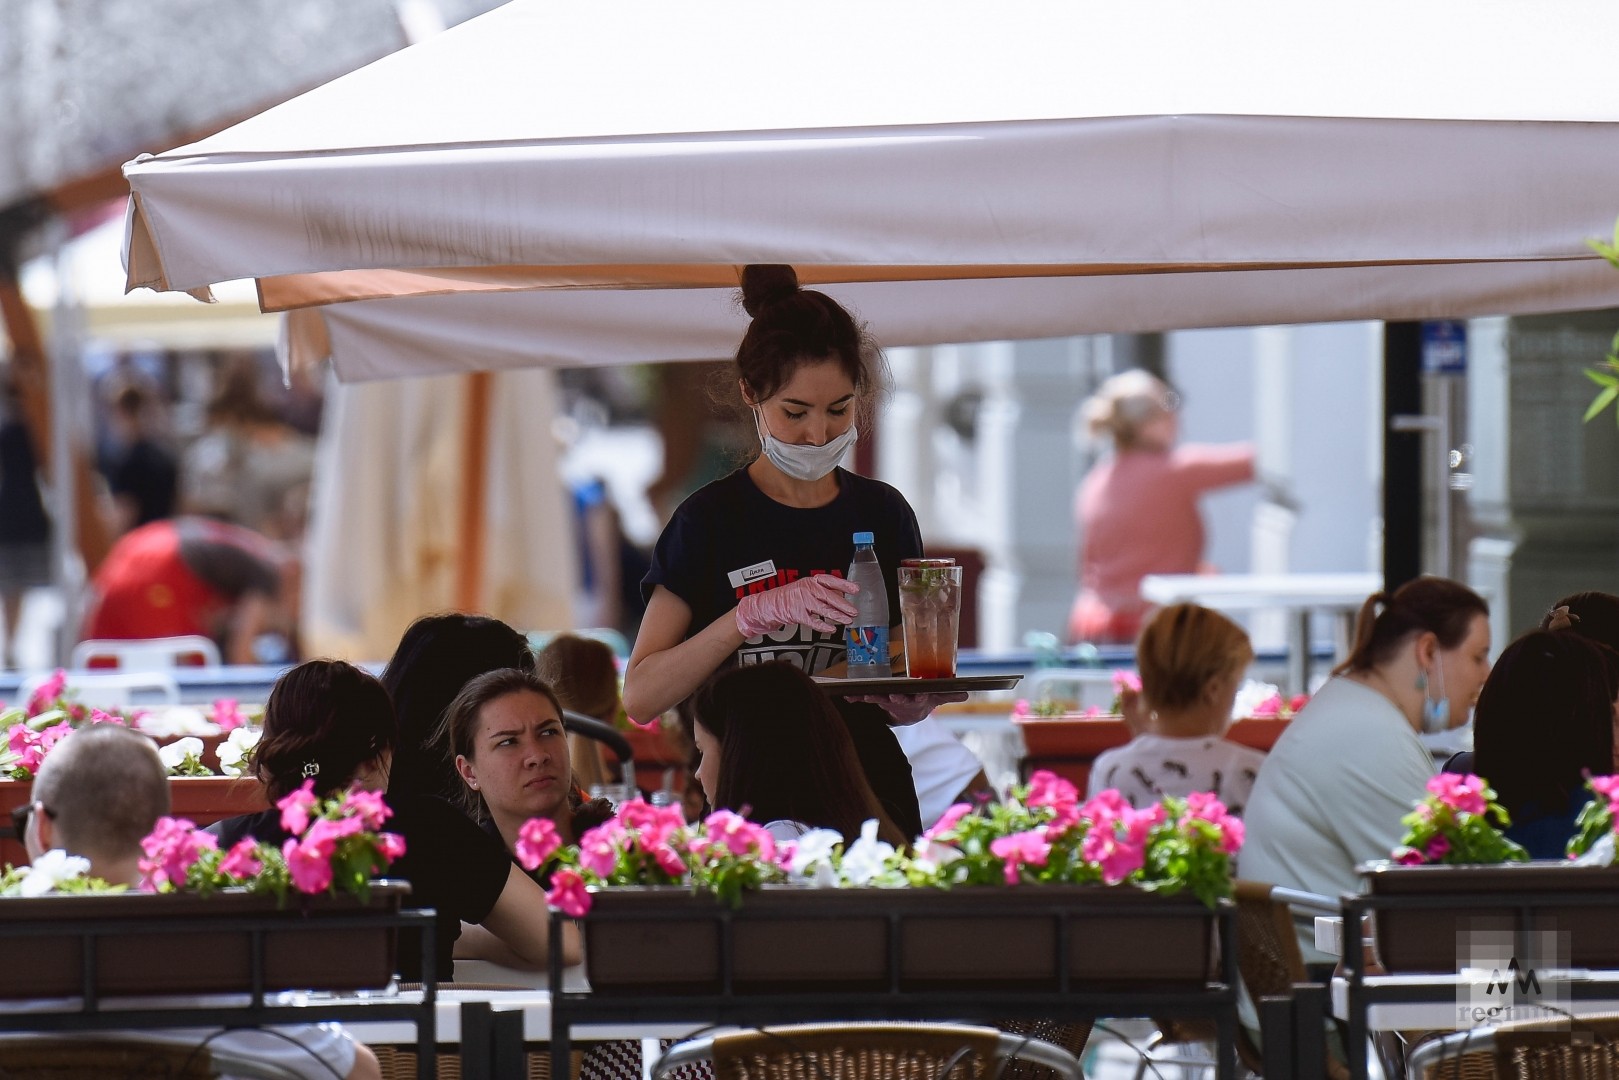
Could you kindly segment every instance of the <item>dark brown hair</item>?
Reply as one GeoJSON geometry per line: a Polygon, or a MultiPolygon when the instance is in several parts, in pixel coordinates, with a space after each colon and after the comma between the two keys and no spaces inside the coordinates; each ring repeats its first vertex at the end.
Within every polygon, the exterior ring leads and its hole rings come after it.
{"type": "Polygon", "coordinates": [[[1143,630],[1136,647],[1144,697],[1154,706],[1169,709],[1185,708],[1197,703],[1210,683],[1236,669],[1244,668],[1253,660],[1253,651],[1247,633],[1229,618],[1210,609],[1191,604],[1177,604],[1158,610],[1143,630]]]}
{"type": "Polygon", "coordinates": [[[1411,636],[1427,632],[1435,633],[1442,649],[1455,649],[1465,640],[1476,616],[1489,617],[1488,605],[1477,593],[1460,583],[1440,577],[1424,576],[1403,585],[1390,596],[1382,591],[1372,594],[1363,604],[1356,623],[1355,644],[1348,658],[1333,671],[1334,676],[1348,672],[1365,673],[1388,661],[1411,636]]]}
{"type": "MultiPolygon", "coordinates": [[[[476,760],[476,738],[481,711],[488,704],[507,695],[522,692],[534,693],[550,702],[557,712],[558,720],[562,719],[563,707],[553,689],[532,672],[515,668],[505,668],[488,672],[471,679],[449,705],[446,713],[451,755],[476,760]]],[[[456,795],[456,800],[468,815],[479,821],[488,820],[490,815],[481,793],[472,789],[463,780],[456,795]]],[[[573,786],[570,774],[569,783],[570,792],[573,786]]]]}
{"type": "Polygon", "coordinates": [[[1563,814],[1575,792],[1583,788],[1585,772],[1602,776],[1613,771],[1613,706],[1619,691],[1619,653],[1576,634],[1535,630],[1521,636],[1502,652],[1483,687],[1474,714],[1476,772],[1489,780],[1512,819],[1517,820],[1529,809],[1542,814],[1563,814]]]}
{"type": "Polygon", "coordinates": [[[1552,609],[1542,620],[1540,630],[1551,630],[1558,608],[1568,608],[1568,630],[1615,650],[1619,650],[1619,596],[1599,591],[1584,591],[1564,597],[1552,605],[1552,609]]]}
{"type": "Polygon", "coordinates": [[[857,838],[864,820],[876,818],[883,838],[900,845],[909,842],[885,815],[863,772],[846,724],[827,696],[801,669],[783,660],[735,667],[718,674],[697,691],[693,705],[694,719],[720,742],[721,763],[715,794],[716,809],[729,809],[761,824],[789,819],[813,827],[837,829],[850,842],[857,838]]]}
{"type": "Polygon", "coordinates": [[[838,364],[856,388],[857,417],[862,423],[870,419],[866,412],[876,395],[887,386],[886,362],[873,339],[837,301],[818,291],[801,289],[792,266],[771,264],[752,264],[744,267],[741,276],[741,303],[752,320],[735,356],[736,371],[756,404],[772,397],[789,381],[800,364],[830,360],[838,364]]]}
{"type": "Polygon", "coordinates": [[[563,634],[554,638],[537,653],[535,673],[553,689],[557,698],[569,709],[611,723],[621,707],[617,664],[613,649],[602,641],[571,634],[563,634]]]}
{"type": "Polygon", "coordinates": [[[347,787],[361,767],[398,748],[398,729],[392,702],[378,678],[342,660],[316,659],[297,665],[276,680],[265,705],[262,737],[253,754],[255,773],[264,784],[272,802],[299,788],[309,773],[314,780],[314,792],[321,796],[347,787]]]}

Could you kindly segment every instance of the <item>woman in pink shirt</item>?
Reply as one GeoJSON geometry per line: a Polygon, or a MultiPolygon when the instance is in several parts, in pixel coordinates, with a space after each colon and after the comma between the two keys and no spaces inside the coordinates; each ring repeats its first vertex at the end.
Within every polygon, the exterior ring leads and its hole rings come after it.
{"type": "Polygon", "coordinates": [[[1148,573],[1181,574],[1199,572],[1206,536],[1197,502],[1205,491],[1253,480],[1255,473],[1255,451],[1251,444],[1176,446],[1178,396],[1161,381],[1143,370],[1132,370],[1111,377],[1082,408],[1081,416],[1093,439],[1111,435],[1117,453],[1088,473],[1077,494],[1075,512],[1082,539],[1079,567],[1080,591],[1070,616],[1069,637],[1076,642],[1133,643],[1150,606],[1139,596],[1140,580],[1148,573]]]}

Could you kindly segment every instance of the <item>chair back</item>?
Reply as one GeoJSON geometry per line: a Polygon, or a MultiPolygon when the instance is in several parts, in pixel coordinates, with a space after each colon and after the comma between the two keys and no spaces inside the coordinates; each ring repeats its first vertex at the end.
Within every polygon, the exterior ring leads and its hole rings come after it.
{"type": "Polygon", "coordinates": [[[199,634],[173,637],[129,640],[113,639],[88,639],[75,644],[70,655],[70,667],[74,669],[163,670],[176,667],[218,667],[222,661],[218,645],[212,640],[199,634]]]}
{"type": "Polygon", "coordinates": [[[1031,1037],[1007,1034],[992,1028],[936,1023],[843,1023],[798,1025],[745,1030],[737,1033],[688,1040],[669,1049],[655,1066],[652,1075],[658,1080],[675,1068],[705,1059],[712,1059],[716,1080],[803,1080],[807,1077],[872,1076],[918,1076],[938,1080],[985,1080],[996,1075],[1000,1061],[1019,1058],[1053,1069],[1064,1080],[1083,1080],[1078,1059],[1064,1049],[1031,1037]]]}
{"type": "MultiPolygon", "coordinates": [[[[1265,997],[1292,997],[1294,984],[1309,980],[1294,924],[1295,910],[1317,913],[1335,913],[1339,908],[1329,897],[1283,888],[1257,881],[1237,880],[1233,889],[1236,922],[1237,964],[1240,979],[1250,1000],[1256,1004],[1265,997]]],[[[1262,1072],[1263,1052],[1245,1028],[1239,1028],[1238,1055],[1245,1067],[1256,1073],[1262,1072]]],[[[1327,1075],[1335,1079],[1348,1076],[1344,1063],[1330,1057],[1324,1064],[1327,1075]]]]}
{"type": "MultiPolygon", "coordinates": [[[[178,704],[181,700],[178,682],[170,671],[110,671],[106,672],[75,672],[68,680],[67,685],[79,702],[87,706],[111,708],[148,704],[178,704]]],[[[47,673],[38,673],[27,678],[19,685],[18,700],[25,702],[52,676],[47,673]]]]}
{"type": "Polygon", "coordinates": [[[1494,1029],[1495,1075],[1510,1080],[1582,1080],[1619,1075],[1619,1014],[1595,1014],[1587,1017],[1520,1022],[1501,1025],[1494,1029]]]}
{"type": "Polygon", "coordinates": [[[206,1080],[223,1075],[250,1080],[299,1080],[305,1074],[271,1061],[257,1059],[216,1043],[202,1045],[200,1040],[116,1032],[105,1034],[81,1033],[72,1038],[26,1036],[0,1039],[0,1059],[6,1080],[81,1080],[86,1077],[160,1077],[164,1080],[206,1080]]]}

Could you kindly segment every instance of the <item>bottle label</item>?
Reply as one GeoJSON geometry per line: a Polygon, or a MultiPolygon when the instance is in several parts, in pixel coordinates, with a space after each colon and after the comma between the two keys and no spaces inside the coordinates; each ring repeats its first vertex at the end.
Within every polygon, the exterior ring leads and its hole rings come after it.
{"type": "Polygon", "coordinates": [[[849,626],[846,630],[848,668],[853,672],[858,668],[880,667],[886,669],[889,665],[889,626],[849,626]]]}

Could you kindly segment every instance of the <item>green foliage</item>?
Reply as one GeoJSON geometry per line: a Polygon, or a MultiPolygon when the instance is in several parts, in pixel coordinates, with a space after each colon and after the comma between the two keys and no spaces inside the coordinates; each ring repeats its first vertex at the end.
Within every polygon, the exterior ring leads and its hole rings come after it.
{"type": "MultiPolygon", "coordinates": [[[[1588,422],[1600,414],[1619,397],[1619,333],[1612,340],[1602,366],[1585,369],[1585,375],[1599,387],[1599,391],[1586,410],[1584,420],[1588,422]]],[[[1588,245],[1614,267],[1619,270],[1619,222],[1616,222],[1613,241],[1589,240],[1588,245]]],[[[1619,410],[1615,410],[1616,422],[1619,422],[1619,410]]]]}

